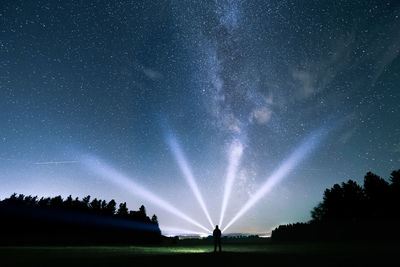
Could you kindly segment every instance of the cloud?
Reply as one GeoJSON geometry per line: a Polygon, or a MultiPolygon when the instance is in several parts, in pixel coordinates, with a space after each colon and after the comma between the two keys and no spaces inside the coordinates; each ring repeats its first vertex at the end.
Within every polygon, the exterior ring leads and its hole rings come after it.
{"type": "MultiPolygon", "coordinates": [[[[331,43],[326,56],[322,56],[318,58],[313,58],[301,63],[301,67],[292,69],[291,74],[294,81],[297,86],[297,98],[301,100],[317,95],[323,91],[337,78],[338,74],[352,71],[358,68],[366,65],[370,66],[371,70],[366,72],[364,77],[358,77],[358,87],[365,83],[364,86],[374,85],[380,77],[400,55],[400,34],[395,25],[388,25],[387,30],[381,27],[376,27],[370,30],[368,36],[370,37],[363,43],[358,36],[359,31],[355,28],[349,33],[342,36],[331,43]],[[391,38],[376,38],[384,33],[391,38]],[[364,48],[360,52],[360,47],[364,48]],[[357,53],[356,57],[353,53],[357,53]]],[[[400,8],[394,12],[394,15],[400,15],[400,8]]]]}
{"type": "MultiPolygon", "coordinates": [[[[135,62],[132,62],[133,69],[138,72],[142,73],[148,78],[154,81],[163,79],[164,77],[164,75],[160,72],[152,68],[146,67],[143,65],[139,63],[134,61],[135,62]]],[[[123,75],[130,76],[132,75],[131,71],[127,68],[123,67],[121,70],[121,74],[123,75]]]]}
{"type": "Polygon", "coordinates": [[[292,73],[292,77],[298,82],[300,83],[300,94],[302,98],[306,98],[311,95],[317,91],[316,83],[317,79],[317,77],[307,70],[294,70],[292,73]]]}
{"type": "Polygon", "coordinates": [[[394,152],[400,153],[400,143],[399,143],[395,145],[394,148],[394,152]]]}
{"type": "Polygon", "coordinates": [[[265,97],[265,103],[269,105],[272,105],[273,103],[273,95],[271,94],[267,97],[265,97]]]}
{"type": "Polygon", "coordinates": [[[357,112],[353,112],[349,114],[348,114],[344,117],[343,118],[343,122],[344,122],[346,126],[345,128],[349,130],[343,132],[339,137],[338,141],[344,144],[345,144],[352,138],[359,128],[359,123],[358,125],[359,118],[359,114],[355,113],[357,112]]]}
{"type": "Polygon", "coordinates": [[[356,126],[354,127],[349,130],[345,132],[339,137],[339,141],[344,144],[346,144],[353,136],[356,132],[358,128],[358,126],[356,126]]]}
{"type": "Polygon", "coordinates": [[[266,97],[262,96],[259,92],[253,92],[253,96],[251,97],[251,101],[254,106],[255,106],[251,111],[249,115],[248,120],[250,124],[257,124],[264,125],[268,123],[271,119],[273,113],[271,107],[272,109],[273,101],[273,96],[274,95],[270,94],[266,97]]]}
{"type": "Polygon", "coordinates": [[[292,72],[292,78],[298,85],[298,99],[306,99],[322,91],[336,78],[337,74],[346,69],[349,63],[348,59],[355,43],[355,33],[354,32],[347,34],[333,42],[331,46],[331,51],[328,56],[321,57],[318,59],[303,63],[304,67],[299,69],[294,69],[292,72]]]}
{"type": "Polygon", "coordinates": [[[400,33],[397,32],[393,34],[395,36],[391,41],[389,44],[383,46],[382,43],[378,46],[380,50],[384,50],[382,51],[377,51],[377,53],[381,55],[379,55],[374,67],[374,72],[373,83],[375,83],[379,78],[382,74],[399,55],[400,51],[400,33]]]}
{"type": "Polygon", "coordinates": [[[157,80],[163,79],[163,75],[159,72],[155,70],[148,68],[143,68],[143,70],[142,70],[145,75],[145,76],[154,81],[157,80]]]}
{"type": "Polygon", "coordinates": [[[220,122],[221,122],[223,127],[233,133],[240,134],[242,130],[242,124],[239,119],[238,119],[231,113],[225,113],[221,119],[220,122]]]}
{"type": "Polygon", "coordinates": [[[267,123],[271,118],[272,112],[269,108],[265,107],[261,107],[261,108],[254,109],[250,114],[249,118],[249,122],[252,123],[257,123],[263,125],[267,123]]]}

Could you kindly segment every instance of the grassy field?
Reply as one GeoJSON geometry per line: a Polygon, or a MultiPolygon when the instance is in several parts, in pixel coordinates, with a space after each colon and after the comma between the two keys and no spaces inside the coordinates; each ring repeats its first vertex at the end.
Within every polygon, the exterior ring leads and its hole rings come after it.
{"type": "Polygon", "coordinates": [[[0,247],[0,266],[175,266],[209,266],[213,263],[221,265],[242,266],[251,263],[256,263],[261,266],[300,266],[322,266],[365,265],[370,264],[379,265],[400,263],[399,258],[399,244],[393,243],[308,243],[285,243],[277,244],[268,242],[249,244],[224,244],[222,253],[214,254],[212,244],[208,244],[192,242],[180,242],[177,244],[147,247],[143,246],[134,246],[116,247],[110,246],[82,247],[0,247]]]}

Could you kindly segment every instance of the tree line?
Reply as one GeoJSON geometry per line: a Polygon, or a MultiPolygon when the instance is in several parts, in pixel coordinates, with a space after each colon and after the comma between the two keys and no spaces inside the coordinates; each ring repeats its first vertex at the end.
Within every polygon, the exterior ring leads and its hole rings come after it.
{"type": "Polygon", "coordinates": [[[48,197],[27,196],[15,193],[0,202],[0,244],[123,244],[146,243],[160,242],[161,232],[158,225],[158,220],[156,214],[149,218],[143,205],[136,211],[128,209],[126,202],[117,205],[115,200],[108,201],[95,198],[91,199],[89,195],[81,199],[70,196],[64,199],[60,196],[48,197]]]}
{"type": "Polygon", "coordinates": [[[398,239],[400,236],[400,230],[398,226],[400,223],[400,169],[392,172],[389,178],[389,182],[377,175],[371,172],[365,173],[363,187],[352,180],[345,181],[341,185],[336,184],[331,188],[324,191],[322,202],[317,205],[311,212],[312,219],[308,222],[282,225],[272,231],[271,238],[275,240],[326,240],[349,239],[398,239]]]}

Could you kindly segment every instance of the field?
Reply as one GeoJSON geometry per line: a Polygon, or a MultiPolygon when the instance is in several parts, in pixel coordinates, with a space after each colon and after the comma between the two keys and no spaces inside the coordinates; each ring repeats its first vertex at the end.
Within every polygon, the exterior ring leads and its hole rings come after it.
{"type": "Polygon", "coordinates": [[[263,266],[326,266],[359,265],[373,264],[378,265],[398,263],[399,244],[391,243],[370,243],[366,242],[352,243],[282,243],[278,244],[269,242],[239,243],[224,244],[222,253],[214,254],[212,245],[204,242],[188,241],[181,241],[176,244],[171,244],[159,246],[122,246],[68,247],[0,247],[0,266],[157,266],[179,266],[183,265],[190,266],[211,266],[211,264],[241,266],[252,263],[263,266]]]}

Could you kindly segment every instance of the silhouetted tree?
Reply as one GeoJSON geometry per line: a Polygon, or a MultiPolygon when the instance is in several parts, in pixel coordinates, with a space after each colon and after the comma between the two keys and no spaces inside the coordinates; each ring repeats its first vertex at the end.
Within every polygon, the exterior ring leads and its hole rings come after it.
{"type": "Polygon", "coordinates": [[[322,203],[319,203],[316,207],[315,206],[311,212],[311,216],[313,221],[318,222],[322,222],[326,217],[326,211],[322,203]]]}
{"type": "Polygon", "coordinates": [[[324,190],[323,201],[316,206],[311,212],[312,221],[306,223],[300,223],[285,225],[281,225],[272,232],[272,238],[281,240],[298,239],[304,240],[307,239],[336,239],[347,238],[351,239],[370,238],[392,238],[400,237],[400,230],[398,226],[400,223],[400,170],[391,172],[390,184],[382,178],[372,172],[368,172],[364,178],[364,186],[362,187],[352,180],[345,182],[340,185],[335,183],[332,188],[324,190]],[[371,229],[380,229],[376,235],[371,235],[371,229]]]}
{"type": "Polygon", "coordinates": [[[50,199],[50,206],[51,208],[60,209],[63,207],[63,200],[61,196],[60,195],[50,199]]]}
{"type": "Polygon", "coordinates": [[[105,214],[106,215],[107,202],[104,200],[102,200],[101,203],[101,207],[100,207],[102,214],[105,214]]]}
{"type": "Polygon", "coordinates": [[[33,197],[30,194],[29,196],[25,196],[24,201],[27,205],[34,206],[36,205],[37,201],[37,196],[33,197]]]}
{"type": "Polygon", "coordinates": [[[143,204],[139,209],[139,212],[142,214],[140,215],[146,216],[146,210],[143,204]]]}
{"type": "Polygon", "coordinates": [[[146,212],[146,210],[143,204],[139,209],[139,211],[138,215],[141,220],[145,219],[147,217],[146,212]]]}
{"type": "Polygon", "coordinates": [[[117,215],[119,215],[121,217],[127,217],[128,213],[128,211],[127,206],[125,201],[124,203],[120,203],[119,206],[119,210],[118,208],[117,215]]]}
{"type": "Polygon", "coordinates": [[[386,181],[377,175],[369,172],[364,176],[364,189],[366,197],[368,202],[367,204],[370,212],[373,217],[381,217],[387,215],[387,206],[390,194],[389,185],[386,181]]]}
{"type": "Polygon", "coordinates": [[[400,217],[400,169],[392,172],[390,178],[389,178],[391,182],[390,187],[390,209],[392,213],[393,213],[395,218],[399,219],[400,217]]]}
{"type": "Polygon", "coordinates": [[[90,207],[91,211],[98,214],[99,212],[100,214],[101,206],[101,200],[97,200],[97,198],[94,198],[90,203],[90,207]]]}
{"type": "Polygon", "coordinates": [[[83,210],[82,205],[83,207],[83,201],[80,201],[78,197],[76,197],[73,201],[72,203],[73,209],[77,211],[79,210],[83,210]]]}
{"type": "Polygon", "coordinates": [[[389,179],[391,183],[392,186],[396,187],[400,187],[400,169],[396,171],[392,171],[391,175],[389,179]]]}
{"type": "Polygon", "coordinates": [[[343,201],[343,212],[342,212],[344,219],[354,222],[354,221],[363,216],[364,212],[364,206],[365,198],[363,188],[354,181],[350,180],[346,183],[342,183],[343,201]]]}
{"type": "Polygon", "coordinates": [[[50,205],[50,198],[46,198],[40,197],[42,198],[38,201],[38,205],[41,207],[49,207],[50,205]]]}
{"type": "Polygon", "coordinates": [[[73,199],[71,195],[69,195],[65,200],[63,204],[66,209],[73,209],[73,199]]]}
{"type": "Polygon", "coordinates": [[[158,217],[154,214],[151,219],[151,222],[156,225],[158,225],[158,217]]]}
{"type": "Polygon", "coordinates": [[[114,199],[113,199],[106,205],[105,212],[108,215],[114,215],[116,211],[116,203],[114,199]]]}
{"type": "MultiPolygon", "coordinates": [[[[138,211],[129,211],[125,202],[120,204],[117,214],[115,210],[117,204],[114,199],[109,202],[95,198],[91,202],[89,195],[80,200],[69,195],[64,201],[61,196],[41,198],[37,201],[37,196],[27,196],[15,193],[0,202],[0,244],[57,244],[73,243],[98,244],[140,242],[160,242],[161,233],[158,224],[146,216],[145,206],[141,206],[138,211]]],[[[158,220],[154,214],[153,219],[158,220]]]]}
{"type": "Polygon", "coordinates": [[[322,222],[325,221],[332,221],[353,220],[361,216],[363,212],[363,203],[365,199],[362,187],[355,182],[350,180],[345,183],[343,182],[341,186],[339,184],[335,184],[331,189],[326,189],[323,196],[323,202],[317,205],[311,212],[312,220],[322,222]]]}
{"type": "Polygon", "coordinates": [[[90,206],[90,202],[91,196],[89,195],[83,198],[81,203],[80,204],[81,209],[84,210],[89,210],[90,206]]]}

